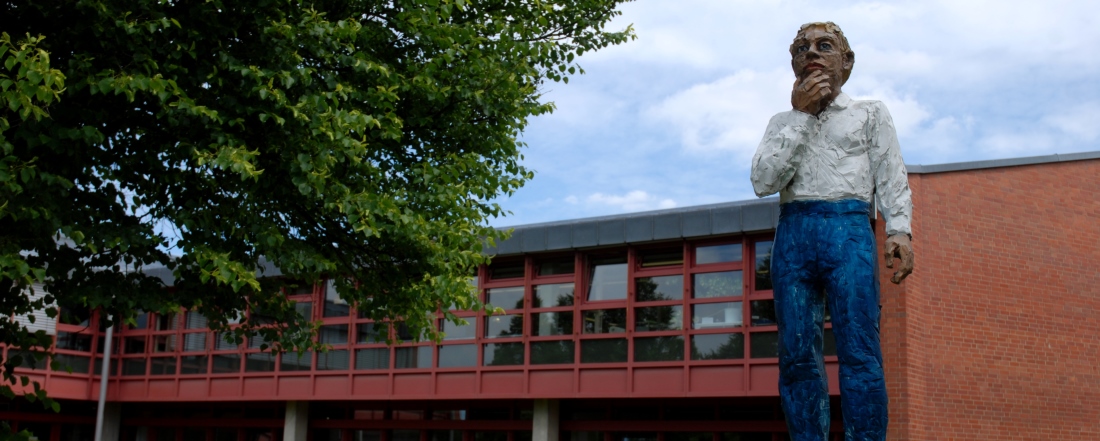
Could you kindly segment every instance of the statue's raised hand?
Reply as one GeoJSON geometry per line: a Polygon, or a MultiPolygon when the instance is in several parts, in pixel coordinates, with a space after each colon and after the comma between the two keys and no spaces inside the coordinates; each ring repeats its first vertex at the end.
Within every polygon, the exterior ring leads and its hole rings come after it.
{"type": "Polygon", "coordinates": [[[813,115],[819,115],[835,97],[829,75],[822,70],[815,70],[803,78],[797,78],[794,84],[791,97],[791,102],[794,109],[806,113],[813,115]]]}

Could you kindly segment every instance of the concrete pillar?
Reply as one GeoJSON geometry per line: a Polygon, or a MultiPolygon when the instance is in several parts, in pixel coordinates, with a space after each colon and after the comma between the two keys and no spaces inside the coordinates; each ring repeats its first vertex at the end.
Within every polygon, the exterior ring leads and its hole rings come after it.
{"type": "Polygon", "coordinates": [[[288,401],[286,405],[283,441],[306,441],[309,416],[308,408],[309,406],[309,401],[288,401]]]}
{"type": "Polygon", "coordinates": [[[115,402],[106,402],[104,406],[101,437],[101,441],[120,441],[121,424],[122,404],[115,402]]]}
{"type": "Polygon", "coordinates": [[[534,400],[533,428],[532,441],[558,441],[559,437],[559,400],[547,399],[534,400]]]}

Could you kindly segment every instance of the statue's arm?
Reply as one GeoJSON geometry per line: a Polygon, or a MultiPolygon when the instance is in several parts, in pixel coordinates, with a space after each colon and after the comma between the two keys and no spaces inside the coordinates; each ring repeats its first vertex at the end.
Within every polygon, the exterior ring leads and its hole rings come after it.
{"type": "Polygon", "coordinates": [[[870,136],[871,167],[874,172],[876,200],[886,222],[886,231],[888,238],[885,245],[885,256],[888,268],[893,268],[895,256],[902,262],[892,278],[893,283],[899,283],[913,271],[914,257],[911,242],[912,235],[911,222],[913,210],[911,192],[908,184],[907,173],[892,119],[886,107],[880,102],[875,102],[871,113],[870,136]]]}
{"type": "Polygon", "coordinates": [[[751,174],[751,180],[756,194],[761,197],[776,193],[787,186],[801,163],[803,154],[809,139],[819,128],[819,120],[814,116],[798,111],[779,113],[772,118],[753,158],[751,174]]]}

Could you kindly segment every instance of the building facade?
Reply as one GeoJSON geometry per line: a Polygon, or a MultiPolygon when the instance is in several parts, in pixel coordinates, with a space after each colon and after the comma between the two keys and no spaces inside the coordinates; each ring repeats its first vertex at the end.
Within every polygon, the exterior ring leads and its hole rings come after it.
{"type": "MultiPolygon", "coordinates": [[[[203,316],[185,311],[167,315],[147,314],[134,326],[118,331],[109,377],[107,419],[113,434],[125,441],[265,441],[307,439],[314,441],[619,441],[746,441],[787,439],[777,391],[778,370],[775,322],[768,270],[772,237],[780,207],[775,198],[516,227],[513,236],[493,250],[493,265],[479,269],[477,282],[484,301],[505,311],[499,315],[455,310],[468,324],[440,323],[447,337],[440,343],[385,344],[385,338],[412,339],[400,323],[373,323],[342,302],[328,286],[287,285],[301,313],[323,322],[318,339],[332,347],[328,352],[273,356],[260,350],[261,340],[230,345],[209,330],[203,316]]],[[[882,339],[890,401],[890,440],[1045,439],[1100,440],[1100,271],[1091,267],[1100,257],[1100,152],[1070,155],[909,167],[915,209],[913,225],[917,270],[899,287],[888,282],[890,271],[882,264],[882,339]]],[[[53,359],[72,367],[72,372],[27,368],[23,370],[63,403],[61,413],[44,412],[39,404],[0,400],[0,418],[32,432],[41,440],[74,441],[92,438],[104,336],[94,312],[71,322],[44,324],[56,337],[53,359]]],[[[835,350],[827,322],[825,358],[834,400],[838,400],[835,350]]],[[[833,434],[842,440],[839,405],[833,404],[833,434]]],[[[884,240],[882,222],[871,218],[881,244],[884,240]]]]}

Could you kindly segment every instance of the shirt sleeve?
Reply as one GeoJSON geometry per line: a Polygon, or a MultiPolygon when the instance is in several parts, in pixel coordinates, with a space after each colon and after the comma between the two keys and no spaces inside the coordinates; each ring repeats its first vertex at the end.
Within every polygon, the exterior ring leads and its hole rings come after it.
{"type": "Polygon", "coordinates": [[[751,174],[751,179],[756,195],[762,197],[778,192],[789,184],[802,160],[808,141],[820,129],[820,122],[816,117],[799,111],[790,111],[773,116],[753,158],[751,174]]]}
{"type": "Polygon", "coordinates": [[[868,136],[870,143],[870,160],[875,182],[875,194],[878,208],[882,213],[886,222],[886,232],[888,236],[899,234],[911,234],[912,201],[905,164],[900,152],[900,147],[891,117],[883,102],[874,102],[868,127],[868,136]]]}

